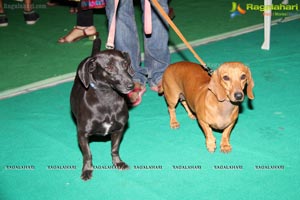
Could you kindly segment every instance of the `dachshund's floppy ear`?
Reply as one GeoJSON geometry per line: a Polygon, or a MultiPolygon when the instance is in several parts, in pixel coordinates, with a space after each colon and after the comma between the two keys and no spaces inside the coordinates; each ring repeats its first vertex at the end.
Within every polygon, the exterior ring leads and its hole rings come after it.
{"type": "Polygon", "coordinates": [[[88,88],[90,83],[90,73],[94,71],[96,68],[96,64],[95,62],[96,58],[89,58],[82,62],[79,67],[77,73],[79,78],[83,84],[85,88],[88,88]]]}
{"type": "Polygon", "coordinates": [[[247,95],[249,99],[254,99],[253,91],[254,83],[253,78],[252,78],[250,69],[247,67],[247,75],[246,73],[247,79],[247,95]]]}
{"type": "Polygon", "coordinates": [[[225,90],[222,85],[221,85],[219,76],[218,71],[217,69],[216,71],[214,71],[211,77],[211,79],[208,85],[208,89],[211,90],[212,93],[214,93],[218,100],[219,101],[223,101],[225,100],[227,96],[225,90]]]}

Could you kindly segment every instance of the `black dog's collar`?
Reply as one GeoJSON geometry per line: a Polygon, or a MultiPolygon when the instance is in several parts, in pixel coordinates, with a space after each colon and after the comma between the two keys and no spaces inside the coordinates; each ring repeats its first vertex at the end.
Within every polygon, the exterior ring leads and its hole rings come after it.
{"type": "Polygon", "coordinates": [[[94,83],[90,83],[90,85],[93,89],[97,89],[97,87],[94,83]]]}

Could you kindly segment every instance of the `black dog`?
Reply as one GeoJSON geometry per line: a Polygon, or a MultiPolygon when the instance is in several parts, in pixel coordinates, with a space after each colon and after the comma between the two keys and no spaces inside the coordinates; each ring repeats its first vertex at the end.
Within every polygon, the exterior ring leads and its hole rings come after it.
{"type": "Polygon", "coordinates": [[[105,50],[99,52],[100,40],[96,39],[94,42],[92,56],[85,59],[79,64],[70,97],[71,108],[77,123],[77,130],[78,142],[82,152],[83,158],[83,165],[81,179],[86,180],[91,179],[93,170],[92,159],[89,144],[89,136],[105,136],[110,134],[111,138],[111,149],[112,161],[115,167],[122,170],[129,168],[127,164],[120,159],[119,152],[119,146],[123,135],[124,129],[127,123],[129,116],[127,105],[125,100],[122,94],[127,94],[135,87],[132,79],[133,71],[131,67],[131,62],[128,54],[126,53],[115,50],[105,50]]]}

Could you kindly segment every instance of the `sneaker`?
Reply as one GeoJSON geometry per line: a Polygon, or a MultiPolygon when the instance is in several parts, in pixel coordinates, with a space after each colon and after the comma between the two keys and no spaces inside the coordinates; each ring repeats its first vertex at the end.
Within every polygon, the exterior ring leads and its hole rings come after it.
{"type": "Polygon", "coordinates": [[[25,22],[29,25],[33,25],[34,24],[38,21],[39,17],[39,14],[34,11],[28,11],[30,12],[24,11],[24,18],[25,22]]]}
{"type": "Polygon", "coordinates": [[[1,13],[0,14],[0,27],[4,27],[8,26],[8,19],[6,15],[7,14],[1,13]]]}

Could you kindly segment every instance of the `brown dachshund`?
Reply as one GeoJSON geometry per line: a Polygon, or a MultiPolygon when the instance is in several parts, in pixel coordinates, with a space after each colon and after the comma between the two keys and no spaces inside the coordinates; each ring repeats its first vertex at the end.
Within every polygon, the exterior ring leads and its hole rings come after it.
{"type": "Polygon", "coordinates": [[[162,86],[159,92],[164,94],[167,103],[170,116],[170,124],[171,128],[179,128],[179,124],[177,120],[175,110],[179,99],[187,112],[190,118],[195,119],[194,112],[197,119],[204,132],[206,139],[206,145],[209,152],[214,152],[216,148],[216,141],[212,131],[213,129],[223,131],[221,143],[221,151],[227,153],[231,151],[231,146],[229,142],[231,130],[234,126],[239,114],[239,104],[244,100],[244,88],[247,87],[247,95],[249,99],[255,99],[252,90],[254,85],[249,68],[239,62],[227,62],[221,65],[211,76],[198,64],[184,61],[172,64],[168,67],[163,75],[162,82],[162,86]]]}

